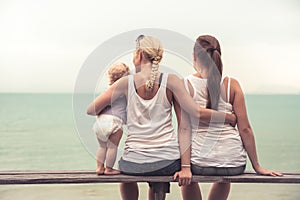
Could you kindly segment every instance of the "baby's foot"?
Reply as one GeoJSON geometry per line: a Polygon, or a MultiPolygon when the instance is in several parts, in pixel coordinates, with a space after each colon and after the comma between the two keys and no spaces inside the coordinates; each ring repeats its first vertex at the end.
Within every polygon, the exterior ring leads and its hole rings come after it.
{"type": "Polygon", "coordinates": [[[107,175],[116,175],[122,173],[120,171],[112,168],[106,167],[104,171],[104,174],[107,175]]]}
{"type": "Polygon", "coordinates": [[[97,167],[96,172],[97,175],[103,175],[105,170],[105,168],[100,166],[101,167],[97,167]]]}

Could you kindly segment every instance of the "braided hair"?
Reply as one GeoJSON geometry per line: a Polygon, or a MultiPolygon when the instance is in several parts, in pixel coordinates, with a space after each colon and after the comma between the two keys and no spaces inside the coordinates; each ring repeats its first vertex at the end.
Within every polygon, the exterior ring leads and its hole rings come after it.
{"type": "Polygon", "coordinates": [[[153,89],[155,80],[158,74],[159,64],[162,58],[163,54],[163,48],[161,43],[158,39],[151,36],[144,36],[142,35],[138,37],[137,42],[137,49],[141,50],[145,58],[151,62],[152,63],[150,79],[146,81],[145,85],[146,91],[147,91],[151,92],[153,89]]]}

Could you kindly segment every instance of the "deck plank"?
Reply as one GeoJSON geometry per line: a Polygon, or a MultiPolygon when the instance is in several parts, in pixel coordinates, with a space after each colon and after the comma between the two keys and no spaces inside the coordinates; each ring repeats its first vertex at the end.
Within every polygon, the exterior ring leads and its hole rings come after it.
{"type": "MultiPolygon", "coordinates": [[[[92,171],[87,171],[81,170],[83,171],[0,171],[0,185],[11,184],[62,184],[105,183],[135,182],[175,182],[172,176],[140,176],[116,175],[104,175],[98,176],[92,171]]],[[[245,174],[234,176],[193,176],[193,182],[221,182],[244,183],[260,183],[299,184],[300,182],[300,173],[284,173],[284,176],[280,177],[275,177],[258,175],[250,172],[243,173],[245,174]]]]}

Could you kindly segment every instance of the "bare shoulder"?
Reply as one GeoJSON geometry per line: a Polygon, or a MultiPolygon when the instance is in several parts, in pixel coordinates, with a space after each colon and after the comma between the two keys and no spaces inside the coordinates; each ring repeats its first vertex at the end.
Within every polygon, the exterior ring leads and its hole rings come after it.
{"type": "Polygon", "coordinates": [[[173,74],[168,74],[168,80],[178,80],[176,81],[181,80],[177,75],[173,74]]]}
{"type": "Polygon", "coordinates": [[[126,77],[123,77],[116,81],[113,85],[115,85],[115,87],[122,89],[126,89],[128,86],[128,76],[124,76],[126,77]]]}
{"type": "Polygon", "coordinates": [[[230,85],[231,90],[230,95],[230,102],[235,105],[239,105],[244,104],[244,93],[240,84],[238,80],[234,78],[230,78],[231,86],[230,85]]]}
{"type": "Polygon", "coordinates": [[[167,83],[169,88],[172,89],[176,87],[176,84],[183,82],[182,81],[177,75],[173,74],[169,74],[168,77],[168,81],[167,83]]]}
{"type": "Polygon", "coordinates": [[[239,81],[235,78],[226,76],[226,78],[225,76],[222,82],[223,86],[225,86],[227,91],[227,85],[228,87],[229,81],[230,79],[230,90],[232,91],[237,88],[240,87],[239,81]]]}
{"type": "Polygon", "coordinates": [[[241,89],[241,87],[239,81],[235,78],[230,78],[231,89],[235,91],[240,91],[241,89]]]}

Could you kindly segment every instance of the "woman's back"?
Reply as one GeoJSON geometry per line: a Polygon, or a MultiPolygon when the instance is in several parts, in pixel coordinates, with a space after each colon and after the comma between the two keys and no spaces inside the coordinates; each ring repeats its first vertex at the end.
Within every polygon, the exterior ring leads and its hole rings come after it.
{"type": "MultiPolygon", "coordinates": [[[[195,118],[191,118],[192,128],[192,149],[191,162],[200,166],[207,167],[207,166],[220,167],[234,167],[241,166],[246,164],[246,152],[244,148],[243,149],[243,144],[238,131],[233,127],[229,124],[222,123],[214,123],[206,124],[199,122],[199,120],[195,118]]],[[[187,83],[186,79],[191,84],[193,92],[193,99],[201,106],[206,107],[208,100],[209,96],[207,90],[207,79],[203,79],[190,74],[185,80],[186,84],[187,83]]],[[[218,106],[218,111],[226,112],[231,113],[233,109],[232,105],[229,103],[230,91],[230,79],[223,82],[221,87],[228,88],[226,94],[220,95],[220,98],[218,106]]]]}
{"type": "Polygon", "coordinates": [[[128,133],[125,145],[125,151],[123,155],[123,159],[129,161],[134,161],[139,163],[154,162],[162,160],[171,160],[180,158],[178,142],[172,124],[172,106],[167,97],[167,86],[168,74],[163,74],[157,91],[153,91],[155,95],[151,98],[145,99],[145,96],[141,97],[138,92],[134,79],[134,76],[128,76],[128,90],[127,119],[128,133]]]}

